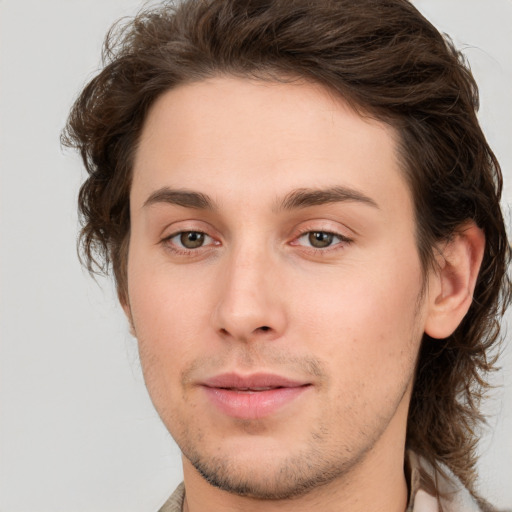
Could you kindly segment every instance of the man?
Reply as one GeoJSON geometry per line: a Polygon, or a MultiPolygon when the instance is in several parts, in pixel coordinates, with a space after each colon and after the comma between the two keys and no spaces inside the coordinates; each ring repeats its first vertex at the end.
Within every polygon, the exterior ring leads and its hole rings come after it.
{"type": "Polygon", "coordinates": [[[83,217],[82,246],[88,269],[113,267],[120,300],[138,343],[146,384],[157,411],[183,452],[184,481],[161,511],[285,510],[364,511],[493,510],[474,490],[476,428],[480,419],[477,401],[485,389],[485,373],[493,368],[491,349],[499,338],[498,320],[510,299],[506,268],[509,250],[500,207],[501,177],[499,166],[477,123],[477,86],[458,52],[406,0],[290,0],[282,1],[200,0],[143,12],[131,23],[112,32],[107,40],[105,69],[83,90],[70,115],[65,141],[80,150],[89,174],[78,199],[83,217]]]}

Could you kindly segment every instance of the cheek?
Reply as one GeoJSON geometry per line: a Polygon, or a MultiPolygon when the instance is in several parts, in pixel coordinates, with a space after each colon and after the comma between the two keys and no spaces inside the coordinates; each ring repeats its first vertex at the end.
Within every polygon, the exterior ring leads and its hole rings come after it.
{"type": "Polygon", "coordinates": [[[135,254],[131,259],[128,269],[129,273],[128,286],[131,310],[138,336],[151,333],[152,342],[159,343],[176,339],[196,326],[198,313],[204,312],[208,298],[206,291],[207,282],[199,276],[185,272],[182,268],[170,265],[164,261],[149,261],[135,254]]]}
{"type": "Polygon", "coordinates": [[[154,402],[163,406],[168,403],[169,393],[178,392],[181,372],[184,366],[197,355],[197,345],[204,340],[204,323],[207,317],[205,300],[205,294],[198,293],[198,287],[175,276],[157,263],[140,265],[135,256],[131,262],[128,285],[133,325],[138,342],[140,358],[147,387],[154,402]],[[202,329],[203,337],[199,336],[202,329]]]}
{"type": "Polygon", "coordinates": [[[295,303],[295,316],[301,323],[300,329],[310,337],[308,344],[316,350],[322,350],[326,361],[334,361],[347,374],[363,373],[367,375],[397,371],[397,367],[410,363],[415,359],[422,333],[422,313],[418,303],[421,291],[421,269],[413,258],[407,261],[396,260],[397,266],[374,264],[363,269],[353,266],[347,271],[318,282],[295,303]]]}

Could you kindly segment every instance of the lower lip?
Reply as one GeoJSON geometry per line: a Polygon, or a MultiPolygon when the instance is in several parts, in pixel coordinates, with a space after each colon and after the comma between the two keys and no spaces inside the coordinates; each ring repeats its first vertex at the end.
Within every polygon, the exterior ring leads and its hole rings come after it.
{"type": "Polygon", "coordinates": [[[217,388],[204,386],[203,388],[209,398],[218,409],[225,414],[232,417],[242,419],[259,419],[270,415],[276,412],[303,394],[310,386],[305,384],[305,386],[277,388],[269,390],[248,392],[222,388],[217,388]]]}

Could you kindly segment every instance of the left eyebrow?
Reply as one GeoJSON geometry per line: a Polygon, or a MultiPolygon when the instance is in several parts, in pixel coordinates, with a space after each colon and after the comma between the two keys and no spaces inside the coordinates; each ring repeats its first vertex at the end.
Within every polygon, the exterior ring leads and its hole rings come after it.
{"type": "Polygon", "coordinates": [[[352,188],[341,186],[336,186],[324,189],[317,189],[301,188],[293,191],[286,195],[281,202],[276,205],[275,211],[299,209],[325,204],[341,202],[359,202],[372,207],[380,209],[376,201],[357,190],[352,188]]]}

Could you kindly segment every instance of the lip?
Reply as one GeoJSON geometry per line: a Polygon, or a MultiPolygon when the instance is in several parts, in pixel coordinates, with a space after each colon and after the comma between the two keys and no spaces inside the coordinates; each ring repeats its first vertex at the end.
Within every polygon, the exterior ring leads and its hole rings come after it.
{"type": "Polygon", "coordinates": [[[305,392],[311,387],[311,383],[287,378],[276,374],[262,373],[243,376],[235,373],[228,373],[212,377],[201,383],[202,387],[211,403],[224,414],[239,419],[259,419],[272,415],[292,402],[305,392]]]}

